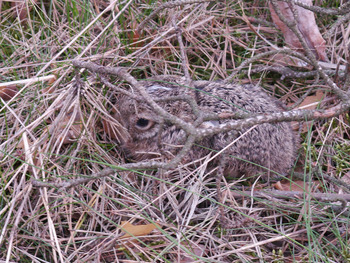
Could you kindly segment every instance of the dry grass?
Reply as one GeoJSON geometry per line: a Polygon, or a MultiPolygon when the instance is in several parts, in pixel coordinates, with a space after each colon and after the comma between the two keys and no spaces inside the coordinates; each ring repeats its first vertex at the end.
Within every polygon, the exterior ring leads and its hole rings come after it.
{"type": "MultiPolygon", "coordinates": [[[[247,189],[261,185],[260,181],[251,178],[227,179],[222,185],[224,192],[224,203],[217,203],[214,175],[206,173],[205,160],[198,161],[197,169],[185,165],[171,171],[122,172],[69,189],[33,188],[31,179],[60,182],[91,175],[108,166],[113,168],[124,162],[117,142],[110,139],[102,129],[101,120],[111,120],[110,113],[113,106],[113,91],[104,86],[91,74],[86,71],[82,73],[84,82],[78,87],[73,80],[75,72],[71,65],[71,59],[82,58],[106,65],[129,67],[135,77],[142,78],[159,74],[182,74],[180,51],[172,21],[176,21],[182,30],[182,35],[189,61],[188,69],[194,79],[224,79],[244,60],[269,49],[269,43],[282,46],[283,42],[280,32],[269,23],[252,24],[263,38],[259,37],[242,19],[242,14],[271,22],[267,6],[260,1],[230,2],[197,4],[163,10],[146,24],[142,35],[134,34],[137,26],[151,11],[147,1],[125,1],[111,11],[105,11],[107,4],[102,1],[55,1],[40,3],[32,8],[26,21],[21,22],[13,16],[13,11],[8,3],[2,3],[1,19],[0,80],[6,82],[56,73],[58,78],[53,84],[38,83],[22,86],[16,97],[6,103],[1,100],[0,123],[0,262],[257,262],[350,262],[348,203],[311,199],[307,195],[302,199],[259,198],[248,196],[238,198],[226,189],[247,189]],[[156,224],[156,229],[149,233],[143,228],[141,236],[121,238],[126,232],[133,231],[133,226],[122,232],[122,220],[137,225],[156,224]],[[78,139],[66,144],[61,141],[72,125],[83,125],[78,139]],[[224,206],[225,214],[234,224],[227,228],[219,222],[218,206],[224,206]],[[81,123],[75,123],[76,116],[81,116],[81,123]]],[[[327,121],[315,122],[303,136],[297,170],[305,172],[305,185],[322,192],[341,193],[341,188],[320,178],[308,178],[311,167],[337,178],[349,179],[349,115],[344,115],[327,121]]],[[[252,74],[240,75],[240,82],[260,83],[272,94],[288,102],[294,102],[314,83],[314,79],[280,79],[277,74],[267,72],[252,74]]],[[[327,40],[327,51],[332,63],[344,63],[348,31],[345,25],[327,40]]],[[[323,34],[330,26],[331,18],[320,17],[318,21],[323,34]]]]}

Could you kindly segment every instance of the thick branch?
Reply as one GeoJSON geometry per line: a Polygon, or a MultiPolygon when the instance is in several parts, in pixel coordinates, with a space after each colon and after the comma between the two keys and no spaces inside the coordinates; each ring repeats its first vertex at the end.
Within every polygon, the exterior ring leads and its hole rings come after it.
{"type": "Polygon", "coordinates": [[[282,199],[307,199],[307,196],[312,196],[310,197],[320,201],[327,202],[336,202],[340,200],[345,200],[349,202],[350,200],[350,194],[344,194],[322,193],[309,193],[301,191],[287,191],[272,190],[268,191],[254,191],[230,191],[230,195],[234,197],[235,198],[243,198],[247,196],[250,197],[263,198],[270,197],[282,199]]]}
{"type": "Polygon", "coordinates": [[[329,37],[333,36],[335,29],[341,25],[345,25],[346,22],[350,20],[350,9],[347,14],[343,16],[338,18],[333,24],[330,28],[324,35],[325,38],[331,38],[329,37]]]}
{"type": "MultiPolygon", "coordinates": [[[[319,72],[314,70],[312,71],[308,71],[304,72],[298,71],[293,70],[287,67],[275,66],[269,66],[259,65],[261,66],[256,66],[250,70],[250,73],[255,73],[265,71],[277,72],[283,76],[280,78],[307,78],[317,76],[319,75],[319,72]]],[[[331,76],[336,74],[335,70],[329,69],[331,70],[324,70],[327,75],[331,76]]],[[[344,75],[344,72],[337,74],[341,77],[345,76],[344,75]]],[[[245,71],[241,71],[245,73],[247,72],[245,71]]]]}

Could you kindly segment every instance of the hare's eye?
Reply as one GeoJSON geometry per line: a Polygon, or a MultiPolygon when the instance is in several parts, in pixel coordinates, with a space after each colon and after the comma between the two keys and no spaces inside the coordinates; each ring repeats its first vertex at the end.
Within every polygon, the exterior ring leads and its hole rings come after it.
{"type": "Polygon", "coordinates": [[[136,122],[135,126],[140,130],[146,130],[152,127],[154,123],[153,122],[153,121],[143,118],[139,118],[136,122]]]}

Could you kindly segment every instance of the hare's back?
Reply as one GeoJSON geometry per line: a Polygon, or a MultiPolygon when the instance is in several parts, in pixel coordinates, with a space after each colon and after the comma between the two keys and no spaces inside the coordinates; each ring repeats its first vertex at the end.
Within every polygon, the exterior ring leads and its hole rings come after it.
{"type": "Polygon", "coordinates": [[[227,110],[235,112],[241,110],[247,113],[257,113],[276,112],[281,111],[281,103],[276,99],[271,97],[258,86],[250,85],[243,85],[232,83],[226,83],[222,81],[211,82],[205,81],[195,82],[195,87],[199,95],[197,96],[198,100],[198,104],[214,112],[227,111],[227,110]]]}

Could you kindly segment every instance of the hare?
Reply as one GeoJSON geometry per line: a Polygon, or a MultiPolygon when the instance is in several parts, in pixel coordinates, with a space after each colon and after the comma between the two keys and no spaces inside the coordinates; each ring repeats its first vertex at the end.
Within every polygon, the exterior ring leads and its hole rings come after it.
{"type": "MultiPolygon", "coordinates": [[[[286,175],[293,164],[295,159],[297,137],[288,122],[268,123],[258,125],[240,138],[238,137],[248,130],[234,130],[197,141],[183,162],[189,162],[204,157],[212,151],[216,152],[221,150],[236,139],[239,139],[226,150],[227,161],[225,167],[225,174],[231,174],[235,176],[245,174],[250,176],[259,173],[273,172],[280,175],[286,175]]],[[[239,111],[251,113],[271,113],[284,110],[281,103],[268,95],[259,87],[252,85],[229,84],[222,81],[193,81],[192,85],[197,90],[190,90],[185,84],[185,79],[177,76],[158,76],[153,78],[140,81],[150,95],[154,98],[191,94],[197,103],[201,111],[215,113],[234,113],[239,111]]],[[[129,138],[123,141],[121,147],[129,158],[138,161],[146,160],[162,156],[173,157],[181,148],[186,138],[185,132],[171,123],[161,123],[161,118],[144,102],[139,102],[129,97],[123,95],[118,98],[116,107],[118,111],[114,116],[129,133],[129,138]]],[[[187,122],[194,122],[195,117],[189,104],[182,100],[175,100],[158,103],[163,109],[187,122]]],[[[231,121],[229,120],[222,120],[218,121],[207,121],[202,123],[202,127],[214,126],[231,121]]],[[[212,161],[211,165],[217,165],[220,156],[212,161]]]]}

